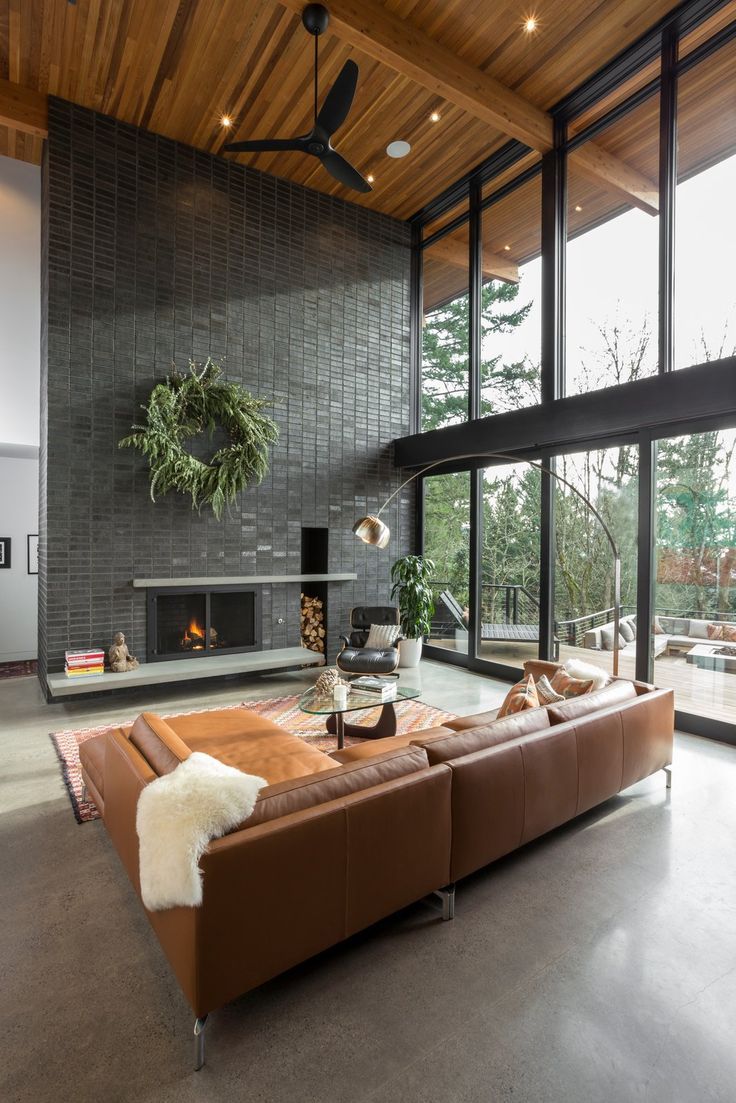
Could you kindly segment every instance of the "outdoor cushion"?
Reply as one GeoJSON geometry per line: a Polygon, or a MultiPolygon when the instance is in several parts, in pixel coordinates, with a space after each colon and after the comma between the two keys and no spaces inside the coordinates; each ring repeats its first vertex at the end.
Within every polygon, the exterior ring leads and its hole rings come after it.
{"type": "Polygon", "coordinates": [[[627,643],[633,641],[635,638],[635,629],[627,621],[623,620],[620,623],[620,634],[627,643]]]}

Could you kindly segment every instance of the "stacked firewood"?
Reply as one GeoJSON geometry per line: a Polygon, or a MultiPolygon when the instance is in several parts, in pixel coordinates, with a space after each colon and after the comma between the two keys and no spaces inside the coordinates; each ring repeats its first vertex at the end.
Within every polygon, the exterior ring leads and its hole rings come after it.
{"type": "Polygon", "coordinates": [[[319,652],[324,653],[325,649],[325,634],[323,607],[323,602],[318,598],[301,593],[301,641],[303,647],[319,652]]]}

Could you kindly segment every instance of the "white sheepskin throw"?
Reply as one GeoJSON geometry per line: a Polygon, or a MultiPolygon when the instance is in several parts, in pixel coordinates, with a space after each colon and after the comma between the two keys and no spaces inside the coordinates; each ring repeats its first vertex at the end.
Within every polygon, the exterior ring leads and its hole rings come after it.
{"type": "Polygon", "coordinates": [[[568,674],[572,677],[583,680],[593,681],[592,692],[600,689],[607,685],[611,680],[610,676],[605,671],[596,666],[577,659],[567,659],[564,664],[564,668],[568,674]]]}
{"type": "Polygon", "coordinates": [[[204,753],[194,752],[171,773],[155,779],[144,788],[138,800],[136,826],[140,844],[139,853],[142,903],[150,910],[161,910],[177,906],[199,906],[202,902],[202,876],[198,864],[210,841],[223,835],[251,815],[260,789],[268,783],[262,778],[241,772],[204,753]]]}

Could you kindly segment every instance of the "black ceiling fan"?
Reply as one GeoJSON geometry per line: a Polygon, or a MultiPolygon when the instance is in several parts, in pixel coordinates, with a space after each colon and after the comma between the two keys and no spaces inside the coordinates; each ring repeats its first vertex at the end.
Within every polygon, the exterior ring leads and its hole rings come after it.
{"type": "Polygon", "coordinates": [[[302,22],[305,28],[314,38],[314,125],[308,134],[288,139],[271,139],[238,141],[225,144],[224,149],[228,152],[292,151],[305,153],[317,157],[332,176],[346,187],[362,192],[371,192],[371,186],[355,168],[331,146],[332,135],[344,122],[350,110],[356,90],[359,72],[358,67],[351,59],[346,62],[326,96],[322,107],[318,111],[318,38],[329,26],[329,11],[320,3],[310,3],[303,9],[302,22]]]}

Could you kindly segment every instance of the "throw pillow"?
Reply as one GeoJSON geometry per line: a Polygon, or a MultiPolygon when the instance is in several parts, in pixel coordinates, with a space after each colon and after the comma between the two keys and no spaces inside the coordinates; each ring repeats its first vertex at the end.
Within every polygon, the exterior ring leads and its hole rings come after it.
{"type": "Polygon", "coordinates": [[[662,624],[661,620],[659,616],[655,616],[653,622],[653,633],[656,635],[662,634],[666,634],[666,631],[662,624]]]}
{"type": "Polygon", "coordinates": [[[371,624],[368,637],[365,646],[372,649],[380,649],[394,646],[400,631],[400,625],[375,625],[371,624]]]}
{"type": "Polygon", "coordinates": [[[519,682],[511,688],[500,708],[497,715],[497,719],[518,713],[528,709],[539,707],[539,700],[533,676],[529,674],[519,682]]]}
{"type": "Polygon", "coordinates": [[[620,621],[620,634],[627,643],[632,642],[635,638],[635,630],[628,621],[620,621]]]}
{"type": "Polygon", "coordinates": [[[593,680],[583,680],[572,677],[563,667],[555,673],[550,683],[553,690],[561,695],[565,698],[569,698],[581,696],[592,691],[594,685],[593,680]]]}
{"type": "Polygon", "coordinates": [[[707,636],[709,640],[719,641],[724,639],[724,625],[720,623],[710,623],[707,627],[707,636]]]}
{"type": "Polygon", "coordinates": [[[723,640],[729,642],[736,642],[736,624],[725,623],[722,625],[723,629],[723,640]]]}
{"type": "Polygon", "coordinates": [[[607,685],[611,680],[610,675],[603,669],[593,664],[577,659],[567,659],[564,664],[564,670],[572,677],[584,681],[593,681],[593,689],[597,690],[607,685]]]}
{"type": "Polygon", "coordinates": [[[536,688],[540,704],[545,705],[559,702],[565,700],[564,696],[553,689],[551,684],[546,675],[542,675],[536,683],[536,688]]]}
{"type": "MultiPolygon", "coordinates": [[[[614,651],[614,632],[613,627],[603,627],[600,629],[601,643],[601,649],[605,651],[614,651]]],[[[623,648],[626,642],[619,631],[619,649],[623,648]]]]}

